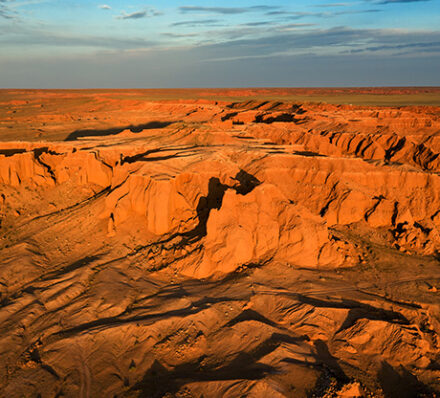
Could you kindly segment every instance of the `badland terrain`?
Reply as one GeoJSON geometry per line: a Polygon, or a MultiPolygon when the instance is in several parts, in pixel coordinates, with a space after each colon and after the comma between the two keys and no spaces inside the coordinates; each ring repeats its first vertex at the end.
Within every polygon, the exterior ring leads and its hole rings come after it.
{"type": "Polygon", "coordinates": [[[0,396],[10,397],[435,397],[440,391],[440,88],[382,89],[69,90],[0,90],[0,396]]]}

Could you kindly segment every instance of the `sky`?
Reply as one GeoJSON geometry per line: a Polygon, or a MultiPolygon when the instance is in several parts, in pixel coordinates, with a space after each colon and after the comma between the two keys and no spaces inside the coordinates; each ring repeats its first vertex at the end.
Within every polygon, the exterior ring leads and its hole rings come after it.
{"type": "Polygon", "coordinates": [[[152,1],[80,0],[0,0],[0,88],[170,88],[193,87],[333,87],[356,86],[440,86],[440,0],[308,0],[289,1],[227,0],[223,1],[171,0],[152,1]]]}

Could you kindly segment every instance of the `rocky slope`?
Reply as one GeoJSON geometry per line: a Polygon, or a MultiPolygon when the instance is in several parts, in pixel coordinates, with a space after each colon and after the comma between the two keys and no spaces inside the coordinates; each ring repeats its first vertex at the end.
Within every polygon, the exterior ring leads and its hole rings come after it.
{"type": "Polygon", "coordinates": [[[368,107],[264,101],[152,100],[121,98],[111,93],[42,92],[37,96],[8,92],[2,103],[0,158],[0,388],[4,397],[40,396],[95,397],[181,397],[266,396],[283,397],[340,396],[431,397],[440,392],[440,318],[439,283],[440,219],[440,109],[435,107],[368,107]]]}

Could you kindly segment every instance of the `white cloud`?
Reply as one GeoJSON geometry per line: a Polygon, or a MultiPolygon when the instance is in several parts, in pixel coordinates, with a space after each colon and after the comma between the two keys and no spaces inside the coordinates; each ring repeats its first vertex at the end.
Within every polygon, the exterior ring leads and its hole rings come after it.
{"type": "Polygon", "coordinates": [[[139,19],[147,17],[147,12],[145,11],[138,11],[136,12],[130,13],[128,14],[124,12],[120,15],[115,18],[125,20],[128,19],[139,19]]]}

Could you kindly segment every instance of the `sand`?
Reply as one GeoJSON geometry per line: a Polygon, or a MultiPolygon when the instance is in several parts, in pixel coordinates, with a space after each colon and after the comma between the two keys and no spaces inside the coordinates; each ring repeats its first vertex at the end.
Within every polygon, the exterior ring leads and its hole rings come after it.
{"type": "MultiPolygon", "coordinates": [[[[440,283],[438,254],[440,250],[440,108],[435,106],[389,106],[324,103],[320,99],[339,94],[338,90],[230,90],[184,91],[81,91],[5,90],[0,92],[0,392],[3,397],[414,397],[433,397],[440,393],[440,283]],[[292,102],[292,95],[319,96],[320,102],[292,102]]],[[[342,91],[343,96],[382,95],[382,104],[394,96],[406,96],[405,101],[437,93],[436,89],[361,89],[342,91]]]]}

